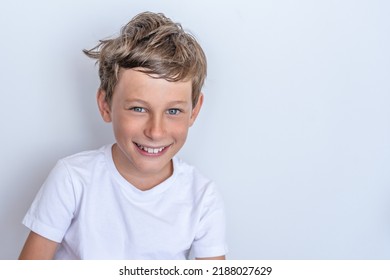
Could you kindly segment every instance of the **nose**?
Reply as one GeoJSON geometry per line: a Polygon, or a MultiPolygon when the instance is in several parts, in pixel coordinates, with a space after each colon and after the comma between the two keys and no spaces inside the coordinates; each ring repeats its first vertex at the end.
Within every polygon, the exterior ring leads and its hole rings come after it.
{"type": "Polygon", "coordinates": [[[146,125],[145,130],[145,134],[149,139],[156,140],[163,138],[165,134],[165,127],[164,120],[161,116],[155,115],[151,115],[146,125]]]}

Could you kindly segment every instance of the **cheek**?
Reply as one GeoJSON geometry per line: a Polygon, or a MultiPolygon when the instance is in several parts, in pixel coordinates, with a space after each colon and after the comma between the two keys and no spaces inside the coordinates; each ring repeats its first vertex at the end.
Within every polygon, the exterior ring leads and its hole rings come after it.
{"type": "Polygon", "coordinates": [[[112,121],[113,127],[114,132],[116,136],[127,137],[131,136],[132,135],[138,131],[137,127],[138,123],[133,120],[130,120],[127,118],[123,116],[114,116],[112,121]]]}
{"type": "Polygon", "coordinates": [[[177,140],[185,141],[186,140],[189,128],[189,124],[188,121],[182,121],[184,122],[177,123],[173,125],[172,126],[171,132],[174,137],[178,139],[177,140]]]}

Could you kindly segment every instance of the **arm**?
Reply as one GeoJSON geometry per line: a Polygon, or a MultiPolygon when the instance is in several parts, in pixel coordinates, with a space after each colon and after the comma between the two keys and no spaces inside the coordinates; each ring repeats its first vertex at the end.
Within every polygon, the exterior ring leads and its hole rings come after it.
{"type": "Polygon", "coordinates": [[[204,206],[203,204],[204,211],[202,213],[197,234],[192,245],[192,249],[196,260],[226,260],[227,246],[226,247],[225,218],[224,207],[222,199],[214,184],[210,184],[207,189],[208,193],[204,197],[204,206]]]}
{"type": "Polygon", "coordinates": [[[53,259],[55,253],[58,245],[59,244],[55,242],[41,236],[31,231],[27,239],[19,257],[20,260],[46,260],[53,259]]]}

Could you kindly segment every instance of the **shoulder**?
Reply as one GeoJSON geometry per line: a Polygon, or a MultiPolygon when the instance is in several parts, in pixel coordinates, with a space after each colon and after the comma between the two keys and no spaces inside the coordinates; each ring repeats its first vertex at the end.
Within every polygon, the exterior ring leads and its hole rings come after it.
{"type": "Polygon", "coordinates": [[[105,152],[108,146],[104,146],[98,149],[85,151],[74,154],[63,158],[58,161],[70,168],[79,166],[82,167],[90,167],[90,166],[100,162],[100,161],[104,161],[105,156],[105,152]]]}
{"type": "Polygon", "coordinates": [[[68,177],[74,184],[81,181],[88,182],[92,176],[97,174],[101,174],[101,170],[106,168],[106,162],[105,157],[106,149],[109,148],[108,145],[95,150],[90,150],[77,153],[63,158],[59,160],[54,168],[53,167],[52,173],[68,177]]]}
{"type": "Polygon", "coordinates": [[[180,179],[185,181],[197,187],[203,187],[210,184],[213,184],[212,180],[211,180],[205,176],[194,166],[189,164],[180,158],[176,157],[174,159],[174,166],[176,170],[177,168],[177,175],[180,179]]]}
{"type": "Polygon", "coordinates": [[[177,174],[181,187],[185,185],[189,188],[190,192],[201,200],[212,197],[219,197],[219,192],[217,186],[214,181],[203,175],[196,167],[192,165],[187,163],[179,158],[174,158],[175,162],[174,163],[177,170],[177,174]]]}

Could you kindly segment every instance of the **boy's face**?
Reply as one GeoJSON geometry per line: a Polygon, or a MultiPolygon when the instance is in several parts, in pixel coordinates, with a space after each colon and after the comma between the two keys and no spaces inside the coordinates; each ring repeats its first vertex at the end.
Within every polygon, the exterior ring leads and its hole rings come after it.
{"type": "Polygon", "coordinates": [[[98,91],[98,105],[103,118],[107,122],[112,122],[117,145],[113,148],[113,159],[119,171],[126,178],[156,178],[156,181],[165,179],[172,174],[172,168],[171,159],[184,145],[188,132],[189,127],[193,124],[200,110],[203,99],[202,94],[196,106],[192,108],[192,86],[191,81],[183,82],[169,82],[163,79],[154,78],[133,69],[125,69],[120,72],[119,80],[114,91],[111,106],[104,100],[104,92],[98,91]]]}

